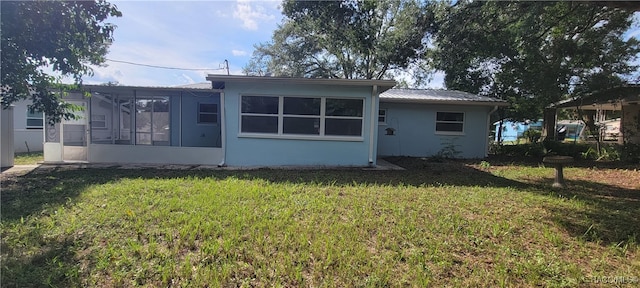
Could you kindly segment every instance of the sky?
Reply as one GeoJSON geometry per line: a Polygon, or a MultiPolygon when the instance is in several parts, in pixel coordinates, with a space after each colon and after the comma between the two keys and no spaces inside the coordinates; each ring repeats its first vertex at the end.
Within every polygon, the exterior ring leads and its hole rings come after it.
{"type": "MultiPolygon", "coordinates": [[[[226,74],[225,60],[228,61],[230,75],[242,75],[242,69],[250,59],[255,45],[270,41],[273,32],[282,21],[283,17],[280,10],[280,0],[219,0],[197,1],[113,1],[109,2],[115,4],[122,13],[122,17],[110,18],[105,21],[118,25],[113,35],[114,41],[107,56],[108,61],[101,67],[94,67],[94,75],[82,77],[85,84],[100,84],[110,82],[116,82],[121,85],[144,86],[171,86],[205,82],[207,74],[226,74]],[[128,64],[123,62],[177,68],[202,69],[197,71],[170,69],[162,69],[128,64]]],[[[435,73],[426,88],[443,88],[444,73],[435,73]]],[[[640,38],[640,13],[635,13],[635,26],[627,33],[627,37],[640,38]]]]}
{"type": "MultiPolygon", "coordinates": [[[[261,1],[240,0],[212,1],[159,1],[111,1],[124,15],[118,18],[110,18],[106,21],[118,25],[113,35],[114,39],[106,58],[115,61],[106,61],[103,67],[94,66],[94,75],[82,77],[85,84],[101,84],[109,82],[116,82],[121,85],[144,86],[171,86],[205,82],[207,74],[226,74],[225,59],[229,64],[230,75],[242,75],[242,69],[250,59],[255,45],[270,41],[274,31],[282,21],[283,17],[281,13],[279,0],[261,1]],[[208,68],[196,71],[154,68],[128,64],[116,61],[128,62],[156,66],[197,69],[208,68]]],[[[442,88],[443,75],[436,74],[433,81],[428,86],[432,88],[442,88]]]]}
{"type": "Polygon", "coordinates": [[[117,82],[122,85],[151,86],[169,86],[205,82],[206,74],[226,74],[224,61],[228,60],[230,73],[240,75],[243,67],[249,60],[253,51],[253,45],[270,40],[273,32],[281,22],[282,18],[279,8],[279,1],[240,1],[109,1],[121,11],[123,16],[118,18],[110,18],[106,21],[118,25],[113,35],[114,40],[105,58],[116,61],[106,61],[106,67],[94,67],[94,77],[83,77],[84,84],[97,84],[109,82],[117,82]],[[197,69],[208,68],[207,70],[197,71],[152,68],[118,62],[114,62],[119,61],[167,67],[197,69]]]}

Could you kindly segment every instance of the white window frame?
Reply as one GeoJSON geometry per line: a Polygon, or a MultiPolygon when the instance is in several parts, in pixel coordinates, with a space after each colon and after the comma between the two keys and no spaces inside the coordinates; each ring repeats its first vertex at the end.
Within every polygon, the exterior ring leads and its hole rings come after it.
{"type": "Polygon", "coordinates": [[[457,111],[437,111],[435,114],[435,124],[434,126],[435,134],[444,135],[463,135],[465,134],[464,129],[466,117],[465,112],[457,111]],[[440,131],[436,128],[438,123],[457,123],[462,124],[462,131],[440,131]],[[438,121],[438,113],[451,113],[462,114],[464,120],[460,121],[438,121]]]}
{"type": "Polygon", "coordinates": [[[306,140],[352,141],[364,141],[365,128],[366,100],[364,97],[346,97],[324,96],[288,95],[285,95],[244,94],[240,96],[238,108],[239,113],[238,122],[238,137],[245,138],[266,138],[283,139],[306,140]],[[287,134],[283,132],[283,120],[285,117],[308,118],[320,118],[320,128],[319,135],[291,134],[287,134]],[[317,98],[321,99],[320,115],[306,115],[284,114],[284,98],[317,98]],[[326,99],[362,100],[362,116],[326,116],[326,99]],[[246,113],[242,112],[242,97],[278,97],[278,114],[273,114],[246,113]],[[361,121],[361,135],[355,136],[325,135],[325,127],[326,119],[352,119],[361,121]],[[276,133],[268,133],[242,132],[242,116],[260,116],[277,117],[278,128],[276,133]]]}
{"type": "Polygon", "coordinates": [[[108,129],[107,122],[106,118],[107,120],[106,114],[91,114],[91,129],[106,130],[108,129]],[[103,119],[101,120],[96,120],[96,117],[103,117],[103,119]],[[98,123],[102,123],[102,125],[97,125],[98,123]]]}
{"type": "Polygon", "coordinates": [[[378,124],[381,125],[387,125],[387,117],[388,109],[384,108],[380,108],[378,111],[378,124]],[[385,119],[382,121],[380,121],[381,116],[382,117],[385,119]],[[384,115],[383,115],[379,112],[384,112],[384,115]]]}
{"type": "Polygon", "coordinates": [[[218,111],[219,105],[216,103],[200,103],[199,101],[198,105],[197,122],[198,125],[207,125],[214,126],[218,125],[218,111]],[[200,119],[200,115],[204,115],[215,115],[215,122],[201,122],[200,119]],[[201,109],[202,105],[215,105],[215,108],[216,112],[203,112],[201,109]]]}
{"type": "Polygon", "coordinates": [[[44,113],[42,112],[38,112],[30,113],[28,108],[27,110],[25,124],[25,129],[43,129],[44,127],[44,113]],[[40,120],[40,124],[39,126],[29,125],[29,120],[40,120]],[[36,116],[40,115],[39,116],[39,117],[36,116]]]}

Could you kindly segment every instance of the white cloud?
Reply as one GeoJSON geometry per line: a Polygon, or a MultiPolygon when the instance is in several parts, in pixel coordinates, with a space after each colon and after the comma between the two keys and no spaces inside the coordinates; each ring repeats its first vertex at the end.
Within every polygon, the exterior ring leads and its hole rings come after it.
{"type": "Polygon", "coordinates": [[[243,0],[238,0],[235,11],[233,13],[233,18],[240,19],[243,23],[243,27],[248,30],[258,30],[258,21],[271,21],[276,19],[275,15],[269,14],[265,12],[266,10],[265,8],[259,5],[252,5],[251,1],[243,0]]]}
{"type": "Polygon", "coordinates": [[[233,55],[236,56],[243,56],[247,55],[247,52],[243,50],[239,50],[233,49],[232,52],[233,55]]]}

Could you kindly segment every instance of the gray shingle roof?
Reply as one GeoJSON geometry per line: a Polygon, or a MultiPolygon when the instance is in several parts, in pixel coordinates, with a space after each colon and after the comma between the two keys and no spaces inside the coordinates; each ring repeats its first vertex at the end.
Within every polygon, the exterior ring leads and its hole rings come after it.
{"type": "Polygon", "coordinates": [[[460,91],[451,90],[429,89],[398,89],[394,88],[380,94],[380,102],[387,102],[414,103],[437,104],[472,105],[508,106],[508,104],[503,100],[493,98],[460,91]]]}

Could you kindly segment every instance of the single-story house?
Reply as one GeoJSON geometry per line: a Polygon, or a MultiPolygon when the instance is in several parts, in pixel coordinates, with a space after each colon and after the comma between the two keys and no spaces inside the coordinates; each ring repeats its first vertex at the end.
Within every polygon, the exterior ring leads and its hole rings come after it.
{"type": "Polygon", "coordinates": [[[42,112],[30,112],[28,108],[30,101],[28,100],[24,100],[13,103],[13,128],[14,126],[13,146],[15,152],[26,152],[43,151],[43,136],[44,118],[42,112]]]}
{"type": "Polygon", "coordinates": [[[548,137],[554,137],[553,132],[550,128],[556,126],[556,113],[557,109],[578,109],[587,112],[596,119],[599,111],[620,111],[620,118],[607,123],[604,119],[594,121],[604,124],[605,130],[604,140],[617,139],[619,144],[628,143],[640,144],[640,85],[627,85],[609,89],[602,91],[598,91],[585,96],[562,101],[553,104],[545,110],[545,115],[544,134],[548,137]]]}
{"type": "Polygon", "coordinates": [[[490,113],[506,103],[499,100],[456,91],[432,90],[391,89],[396,81],[384,80],[320,79],[208,75],[207,86],[157,87],[109,86],[86,85],[85,89],[92,96],[84,98],[84,93],[69,93],[65,100],[86,107],[79,112],[80,120],[67,120],[44,129],[44,162],[77,161],[96,163],[125,163],[180,164],[234,166],[376,166],[376,157],[397,155],[426,157],[439,154],[467,158],[483,158],[487,152],[490,113]]]}
{"type": "Polygon", "coordinates": [[[4,109],[0,109],[0,167],[10,167],[14,165],[14,153],[13,140],[14,136],[13,111],[14,106],[10,106],[4,109]]]}
{"type": "Polygon", "coordinates": [[[15,152],[30,152],[43,150],[43,113],[33,113],[28,111],[28,101],[19,101],[4,109],[0,109],[0,167],[10,167],[14,165],[14,160],[15,152]]]}
{"type": "Polygon", "coordinates": [[[407,89],[392,89],[380,94],[380,104],[378,138],[378,156],[408,156],[421,157],[439,155],[448,157],[475,158],[483,158],[487,156],[489,139],[490,123],[490,114],[494,112],[501,106],[508,106],[506,102],[496,99],[459,91],[441,90],[407,89]]]}

